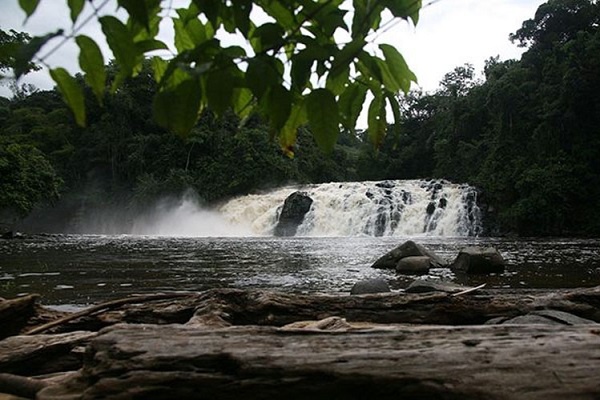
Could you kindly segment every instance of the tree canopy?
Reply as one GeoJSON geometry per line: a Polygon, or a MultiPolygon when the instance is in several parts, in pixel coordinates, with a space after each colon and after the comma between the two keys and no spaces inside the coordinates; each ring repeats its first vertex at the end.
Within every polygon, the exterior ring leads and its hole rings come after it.
{"type": "MultiPolygon", "coordinates": [[[[125,78],[116,91],[106,90],[100,106],[94,91],[81,75],[74,78],[83,91],[88,127],[78,127],[57,90],[32,92],[12,99],[0,99],[0,209],[20,207],[23,215],[38,201],[53,198],[59,190],[63,196],[56,210],[35,214],[36,223],[60,210],[60,217],[49,225],[60,232],[61,222],[76,219],[90,209],[106,207],[127,210],[146,207],[165,194],[176,195],[190,188],[211,205],[227,198],[288,183],[317,183],[329,181],[440,178],[473,184],[481,190],[478,201],[485,214],[485,225],[490,233],[514,232],[523,235],[600,235],[600,33],[600,4],[591,0],[549,0],[510,37],[527,48],[520,60],[501,61],[497,56],[487,60],[481,79],[470,65],[459,66],[445,74],[437,91],[426,93],[415,91],[396,97],[400,123],[386,124],[388,132],[376,151],[367,132],[341,129],[329,155],[321,154],[310,126],[297,129],[294,159],[282,155],[268,133],[273,133],[272,121],[258,112],[241,118],[229,107],[218,118],[208,103],[185,138],[170,133],[152,118],[154,97],[163,90],[155,77],[155,60],[145,59],[135,77],[125,78]]],[[[121,69],[117,62],[104,66],[106,85],[116,81],[121,69]]],[[[343,94],[335,98],[339,111],[341,102],[343,94]]],[[[320,89],[305,89],[308,96],[320,89]]]]}
{"type": "MultiPolygon", "coordinates": [[[[59,30],[34,38],[21,48],[15,64],[16,78],[21,77],[32,60],[44,64],[44,55],[39,50],[50,41],[74,40],[79,47],[79,65],[98,102],[103,103],[107,89],[114,94],[128,78],[136,76],[141,70],[144,59],[159,50],[171,52],[170,59],[152,56],[153,77],[158,84],[153,103],[154,117],[160,125],[182,136],[189,135],[203,109],[208,108],[218,116],[230,109],[243,120],[255,112],[268,122],[271,136],[277,138],[282,149],[292,156],[299,126],[308,123],[317,143],[322,150],[331,151],[342,127],[353,131],[368,93],[372,96],[368,108],[368,132],[372,143],[379,147],[386,133],[386,104],[390,106],[398,123],[400,116],[396,95],[399,91],[408,92],[416,78],[399,52],[392,45],[380,44],[375,50],[368,47],[376,34],[390,23],[384,16],[418,22],[421,0],[245,0],[190,0],[187,7],[171,11],[170,2],[158,0],[116,0],[128,17],[126,21],[101,13],[108,1],[95,5],[84,0],[72,0],[68,2],[73,26],[70,33],[59,30]],[[77,33],[85,7],[92,8],[113,55],[117,73],[109,83],[102,52],[94,39],[77,33]],[[175,33],[173,45],[159,40],[159,25],[165,19],[171,20],[175,33]],[[234,33],[244,38],[248,46],[227,45],[219,36],[220,32],[234,33]]],[[[85,105],[82,85],[62,67],[49,71],[80,126],[86,125],[85,105]]],[[[41,0],[18,0],[28,17],[34,14],[41,0]]]]}

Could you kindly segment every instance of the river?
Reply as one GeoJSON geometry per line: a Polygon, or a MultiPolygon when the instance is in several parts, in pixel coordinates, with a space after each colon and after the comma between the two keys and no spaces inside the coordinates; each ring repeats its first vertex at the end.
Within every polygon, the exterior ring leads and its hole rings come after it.
{"type": "MultiPolygon", "coordinates": [[[[29,293],[40,293],[44,304],[79,307],[136,293],[152,293],[166,291],[200,291],[212,288],[234,287],[241,288],[262,288],[292,292],[341,294],[348,293],[355,282],[363,279],[381,277],[388,280],[393,290],[401,290],[417,277],[398,275],[394,272],[371,269],[370,265],[379,257],[409,237],[298,237],[284,238],[262,237],[172,237],[129,235],[35,235],[22,240],[0,240],[0,297],[12,297],[29,293]]],[[[505,273],[487,276],[457,276],[446,268],[435,269],[423,278],[451,281],[467,285],[486,283],[490,288],[557,289],[600,285],[600,239],[523,239],[419,236],[412,238],[451,262],[462,247],[469,245],[495,246],[507,261],[505,273]]]]}

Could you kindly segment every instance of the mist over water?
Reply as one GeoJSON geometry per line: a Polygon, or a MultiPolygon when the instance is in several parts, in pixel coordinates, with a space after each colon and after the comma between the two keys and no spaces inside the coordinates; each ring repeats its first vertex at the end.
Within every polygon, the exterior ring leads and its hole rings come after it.
{"type": "Polygon", "coordinates": [[[193,191],[189,191],[178,198],[169,197],[160,200],[142,212],[114,210],[91,211],[77,223],[76,232],[83,234],[106,234],[110,235],[121,234],[156,236],[183,237],[246,237],[255,235],[248,227],[228,220],[223,214],[213,209],[203,207],[193,191]]]}
{"type": "Polygon", "coordinates": [[[180,236],[185,237],[233,237],[254,236],[253,232],[245,226],[229,221],[219,212],[201,207],[194,196],[188,193],[175,204],[171,202],[161,202],[149,214],[138,217],[134,222],[130,233],[136,235],[180,236]]]}

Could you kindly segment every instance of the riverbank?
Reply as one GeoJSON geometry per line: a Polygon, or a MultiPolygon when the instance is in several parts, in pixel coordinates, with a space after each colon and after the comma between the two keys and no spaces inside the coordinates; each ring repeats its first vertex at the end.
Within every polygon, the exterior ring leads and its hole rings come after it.
{"type": "Polygon", "coordinates": [[[413,294],[400,293],[354,296],[301,295],[259,290],[217,289],[199,293],[177,293],[136,297],[107,303],[74,316],[37,306],[35,296],[20,300],[21,334],[0,340],[0,367],[2,387],[6,392],[8,378],[21,382],[25,397],[42,399],[75,398],[285,398],[396,398],[403,395],[412,398],[525,398],[597,398],[600,392],[597,376],[600,366],[600,287],[537,294],[480,290],[459,295],[443,293],[413,294]]]}

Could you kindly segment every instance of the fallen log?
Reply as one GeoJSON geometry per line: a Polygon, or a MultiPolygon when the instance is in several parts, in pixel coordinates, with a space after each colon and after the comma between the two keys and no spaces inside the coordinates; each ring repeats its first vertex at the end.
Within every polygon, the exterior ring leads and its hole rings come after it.
{"type": "Polygon", "coordinates": [[[90,316],[94,314],[98,314],[128,304],[136,304],[160,300],[171,300],[184,297],[189,297],[190,293],[169,293],[167,294],[157,294],[142,296],[137,296],[105,302],[91,307],[87,309],[65,316],[61,318],[36,327],[26,332],[27,335],[38,334],[65,324],[83,317],[90,316]]]}
{"type": "Polygon", "coordinates": [[[457,327],[396,325],[381,329],[374,327],[338,333],[280,329],[272,327],[236,327],[208,330],[179,325],[118,325],[107,329],[89,343],[83,369],[72,378],[41,390],[37,398],[41,400],[72,398],[93,399],[109,398],[196,399],[268,399],[272,398],[303,399],[309,398],[352,399],[376,398],[381,399],[415,398],[430,399],[597,399],[600,394],[600,329],[588,326],[510,325],[457,327]]]}
{"type": "Polygon", "coordinates": [[[13,336],[0,341],[0,373],[6,373],[27,376],[31,376],[79,369],[83,362],[84,347],[96,333],[90,332],[72,332],[62,334],[26,336],[13,336]]]}
{"type": "Polygon", "coordinates": [[[119,323],[136,323],[159,324],[185,323],[212,327],[240,325],[283,326],[297,321],[318,320],[334,316],[344,318],[349,321],[359,321],[377,323],[396,323],[458,325],[478,325],[494,319],[506,320],[539,310],[552,309],[565,312],[600,323],[600,287],[573,290],[566,292],[531,294],[494,292],[482,290],[478,287],[476,292],[471,291],[457,296],[446,293],[409,294],[403,293],[391,293],[351,296],[305,295],[258,290],[226,289],[216,289],[196,294],[170,294],[122,299],[99,305],[30,331],[34,333],[50,329],[54,332],[67,332],[75,330],[97,331],[101,328],[119,323]]]}
{"type": "Polygon", "coordinates": [[[0,339],[16,334],[26,325],[29,318],[35,314],[35,304],[40,295],[34,294],[30,295],[8,300],[0,300],[0,339]]]}
{"type": "Polygon", "coordinates": [[[600,361],[600,328],[592,322],[600,322],[600,287],[532,295],[476,290],[454,296],[448,293],[420,294],[397,293],[350,296],[303,295],[256,290],[217,289],[195,294],[161,295],[122,299],[99,305],[59,320],[43,329],[68,330],[88,324],[93,328],[110,325],[99,333],[79,332],[51,335],[16,336],[0,341],[0,372],[29,376],[82,369],[64,380],[52,383],[36,394],[40,399],[79,398],[212,398],[219,399],[284,397],[294,399],[311,397],[324,398],[486,398],[597,398],[600,392],[596,376],[600,361]],[[496,319],[507,320],[532,313],[535,321],[550,317],[556,325],[478,325],[496,319]]]}
{"type": "Polygon", "coordinates": [[[38,391],[47,386],[47,384],[40,380],[10,374],[0,373],[0,393],[9,394],[26,398],[35,398],[38,391]]]}
{"type": "MultiPolygon", "coordinates": [[[[219,321],[233,325],[256,325],[281,326],[298,321],[309,320],[320,320],[334,315],[352,321],[360,321],[378,323],[396,323],[458,325],[477,325],[498,317],[514,317],[542,309],[554,309],[576,315],[600,323],[600,286],[566,293],[547,293],[535,296],[525,296],[517,294],[495,294],[487,293],[453,296],[447,293],[421,294],[401,294],[397,293],[349,296],[302,295],[255,290],[221,289],[205,292],[197,297],[194,319],[215,321],[219,321]]],[[[134,322],[133,313],[129,313],[126,322],[134,322]]]]}

